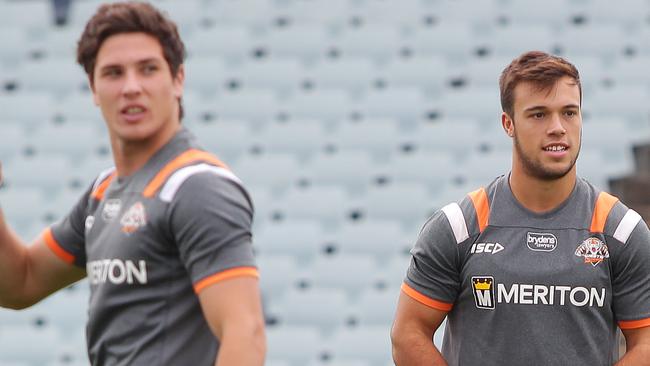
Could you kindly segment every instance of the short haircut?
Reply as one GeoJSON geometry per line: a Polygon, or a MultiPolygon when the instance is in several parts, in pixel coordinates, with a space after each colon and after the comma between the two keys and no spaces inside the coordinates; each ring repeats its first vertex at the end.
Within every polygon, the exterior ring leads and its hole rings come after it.
{"type": "MultiPolygon", "coordinates": [[[[180,68],[186,57],[185,47],[179,35],[176,24],[149,3],[131,1],[106,4],[101,5],[93,16],[88,22],[78,42],[77,49],[77,61],[84,69],[92,85],[94,81],[93,75],[96,64],[97,55],[101,46],[106,39],[116,34],[142,32],[155,37],[159,42],[162,48],[164,57],[170,68],[172,77],[176,77],[180,68]]],[[[183,109],[179,99],[179,118],[183,117],[183,109]]]]}
{"type": "Polygon", "coordinates": [[[563,58],[545,53],[540,51],[529,51],[514,59],[503,71],[500,77],[499,83],[500,89],[500,95],[502,110],[514,119],[514,90],[517,85],[522,82],[528,82],[538,87],[539,90],[550,90],[560,78],[567,76],[573,79],[577,85],[582,99],[582,91],[579,73],[575,66],[563,58]]]}

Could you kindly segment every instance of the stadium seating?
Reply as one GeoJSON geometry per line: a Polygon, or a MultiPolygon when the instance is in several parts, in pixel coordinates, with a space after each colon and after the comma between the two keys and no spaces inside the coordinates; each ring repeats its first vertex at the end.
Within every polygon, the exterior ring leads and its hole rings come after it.
{"type": "MultiPolygon", "coordinates": [[[[389,330],[418,229],[432,212],[509,171],[512,143],[501,127],[498,77],[509,61],[526,50],[537,49],[567,56],[580,70],[583,93],[583,141],[577,172],[605,190],[609,178],[632,173],[631,145],[650,140],[650,42],[650,3],[646,0],[547,0],[542,2],[499,0],[445,2],[413,0],[191,0],[187,1],[155,0],[177,22],[188,51],[184,97],[184,122],[206,149],[218,155],[246,185],[256,207],[253,234],[268,329],[268,366],[391,366],[389,330]]],[[[75,62],[76,43],[85,24],[103,0],[73,0],[68,25],[54,26],[49,1],[0,1],[0,155],[6,185],[0,189],[0,202],[9,222],[20,236],[31,241],[49,224],[64,217],[99,172],[112,165],[110,146],[100,109],[94,105],[85,74],[75,62]]],[[[0,366],[87,366],[83,329],[90,287],[83,281],[22,312],[0,309],[0,366]]],[[[441,346],[444,323],[434,336],[434,344],[441,346]]]]}

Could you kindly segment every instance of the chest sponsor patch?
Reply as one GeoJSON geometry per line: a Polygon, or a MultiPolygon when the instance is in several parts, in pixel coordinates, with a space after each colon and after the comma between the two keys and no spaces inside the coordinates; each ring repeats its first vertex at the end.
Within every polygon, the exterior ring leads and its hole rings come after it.
{"type": "Polygon", "coordinates": [[[120,220],[120,223],[122,227],[122,231],[125,233],[130,234],[136,231],[141,227],[145,227],[147,222],[146,218],[146,214],[144,206],[141,202],[137,202],[127,210],[120,220]]]}
{"type": "Polygon", "coordinates": [[[528,232],[526,241],[528,248],[534,251],[550,252],[554,250],[557,246],[557,239],[554,234],[546,233],[540,233],[528,232]]]}
{"type": "Polygon", "coordinates": [[[607,245],[603,241],[596,237],[590,237],[583,241],[578,247],[575,252],[575,255],[584,258],[584,263],[589,263],[594,267],[600,263],[605,259],[609,258],[609,253],[607,245]]]}
{"type": "Polygon", "coordinates": [[[578,286],[574,287],[554,284],[549,285],[537,284],[514,283],[509,286],[502,283],[496,283],[493,276],[473,276],[470,281],[476,308],[481,309],[495,310],[497,303],[499,306],[518,305],[572,306],[577,307],[604,307],[606,302],[606,289],[602,288],[578,286]]]}
{"type": "Polygon", "coordinates": [[[102,218],[106,221],[110,221],[114,219],[119,213],[121,209],[121,200],[119,199],[110,199],[105,202],[104,207],[102,211],[102,218]]]}

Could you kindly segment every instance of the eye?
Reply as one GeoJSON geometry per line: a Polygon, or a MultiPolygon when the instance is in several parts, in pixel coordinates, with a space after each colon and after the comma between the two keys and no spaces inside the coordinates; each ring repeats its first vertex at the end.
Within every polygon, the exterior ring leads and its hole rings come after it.
{"type": "Polygon", "coordinates": [[[565,115],[569,117],[573,117],[577,115],[577,111],[571,110],[565,112],[565,115]]]}
{"type": "Polygon", "coordinates": [[[114,78],[119,76],[123,73],[122,72],[119,68],[107,68],[109,69],[105,69],[102,73],[102,76],[105,76],[110,78],[114,78]]]}
{"type": "Polygon", "coordinates": [[[542,112],[535,112],[537,113],[533,113],[532,116],[535,119],[540,119],[544,118],[545,114],[542,112]]]}
{"type": "Polygon", "coordinates": [[[155,72],[158,68],[156,65],[152,64],[147,64],[142,67],[142,72],[145,74],[151,74],[155,72]]]}

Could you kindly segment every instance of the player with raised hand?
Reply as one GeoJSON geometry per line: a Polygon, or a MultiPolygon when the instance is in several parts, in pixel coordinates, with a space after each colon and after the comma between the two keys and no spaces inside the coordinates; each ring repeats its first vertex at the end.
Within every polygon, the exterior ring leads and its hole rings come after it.
{"type": "Polygon", "coordinates": [[[18,309],[27,307],[60,289],[87,276],[91,287],[87,333],[88,354],[92,365],[263,365],[265,350],[265,339],[257,272],[251,244],[252,203],[240,180],[217,158],[201,149],[190,132],[181,125],[185,50],[174,23],[149,4],[138,2],[103,4],[89,21],[78,43],[77,59],[87,73],[95,104],[101,109],[109,133],[115,167],[100,173],[66,218],[50,227],[30,246],[25,246],[9,227],[0,213],[0,306],[18,309]]]}

